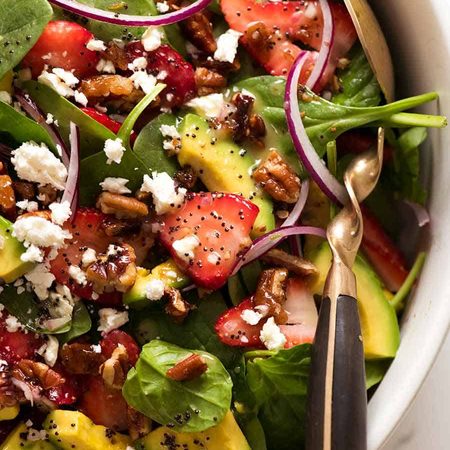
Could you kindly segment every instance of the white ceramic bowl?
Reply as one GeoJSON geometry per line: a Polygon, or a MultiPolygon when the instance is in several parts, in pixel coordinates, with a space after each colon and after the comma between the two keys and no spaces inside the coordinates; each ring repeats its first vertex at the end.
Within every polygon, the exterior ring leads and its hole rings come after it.
{"type": "MultiPolygon", "coordinates": [[[[402,320],[402,339],[398,355],[369,404],[368,435],[370,450],[380,449],[398,425],[400,420],[411,405],[431,367],[446,335],[450,320],[450,127],[443,130],[431,131],[429,144],[424,147],[423,155],[429,177],[431,225],[420,245],[428,251],[428,258],[417,289],[402,320]]],[[[398,97],[436,90],[440,96],[440,101],[427,107],[425,111],[450,116],[450,5],[448,0],[372,0],[372,5],[381,23],[392,51],[396,69],[398,97]]]]}

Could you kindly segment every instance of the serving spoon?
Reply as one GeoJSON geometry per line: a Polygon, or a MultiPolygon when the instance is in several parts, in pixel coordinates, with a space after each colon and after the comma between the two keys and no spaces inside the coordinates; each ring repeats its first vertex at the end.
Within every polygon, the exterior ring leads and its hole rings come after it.
{"type": "Polygon", "coordinates": [[[383,33],[379,24],[367,0],[343,0],[350,14],[360,40],[371,67],[380,85],[382,91],[388,103],[393,102],[395,89],[394,72],[391,55],[383,33]]]}

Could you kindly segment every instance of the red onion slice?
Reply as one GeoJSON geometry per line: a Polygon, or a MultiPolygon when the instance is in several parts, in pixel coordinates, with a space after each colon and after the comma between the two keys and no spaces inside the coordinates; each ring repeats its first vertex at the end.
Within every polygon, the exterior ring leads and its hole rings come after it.
{"type": "Polygon", "coordinates": [[[206,8],[212,0],[199,0],[182,9],[159,16],[144,16],[121,14],[103,10],[85,5],[73,0],[49,0],[49,2],[66,10],[87,18],[99,21],[118,25],[133,26],[164,26],[179,22],[206,8]]]}
{"type": "Polygon", "coordinates": [[[419,227],[422,227],[430,223],[430,217],[428,212],[426,208],[418,203],[407,200],[403,202],[408,205],[412,210],[416,217],[418,224],[419,227]]]}
{"type": "Polygon", "coordinates": [[[68,169],[68,173],[65,190],[62,197],[61,202],[62,203],[66,201],[69,202],[72,213],[71,217],[73,221],[78,206],[79,188],[78,188],[80,164],[79,151],[79,129],[77,125],[70,121],[70,141],[71,147],[70,160],[68,169]]]}
{"type": "Polygon", "coordinates": [[[314,235],[326,239],[326,235],[325,230],[317,227],[305,226],[286,226],[274,230],[255,240],[252,245],[243,256],[234,269],[232,275],[236,274],[243,266],[248,264],[261,256],[285,239],[290,236],[301,235],[305,234],[310,235],[314,235]]]}
{"type": "Polygon", "coordinates": [[[299,198],[296,203],[286,220],[282,223],[281,227],[291,226],[296,224],[299,219],[302,212],[306,203],[309,192],[309,179],[302,182],[299,198]]]}

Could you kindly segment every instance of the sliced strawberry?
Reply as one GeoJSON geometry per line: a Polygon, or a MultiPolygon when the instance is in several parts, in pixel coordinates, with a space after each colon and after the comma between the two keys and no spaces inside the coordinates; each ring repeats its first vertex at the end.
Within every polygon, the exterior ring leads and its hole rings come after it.
{"type": "Polygon", "coordinates": [[[177,211],[164,217],[160,237],[163,244],[170,252],[179,266],[185,271],[198,286],[208,289],[219,289],[227,280],[237,261],[239,252],[251,243],[249,236],[253,224],[259,211],[258,207],[241,196],[233,194],[211,193],[189,194],[184,205],[177,211]],[[187,240],[191,241],[191,249],[183,253],[182,248],[187,240]]]}
{"type": "Polygon", "coordinates": [[[257,325],[251,325],[242,318],[243,311],[248,310],[253,310],[253,304],[252,299],[246,299],[238,305],[226,311],[220,316],[215,325],[216,332],[219,338],[224,344],[236,347],[244,347],[265,348],[260,339],[260,333],[265,320],[261,320],[257,325]]]}
{"type": "Polygon", "coordinates": [[[11,332],[7,331],[7,325],[5,321],[8,317],[7,313],[4,312],[0,320],[0,359],[4,360],[9,364],[13,364],[23,359],[34,359],[36,351],[43,345],[45,341],[41,336],[31,332],[19,331],[11,332]]]}
{"type": "Polygon", "coordinates": [[[104,337],[100,342],[102,350],[102,354],[107,358],[111,357],[114,350],[120,344],[124,346],[127,351],[129,363],[134,366],[139,358],[140,350],[135,340],[127,333],[121,330],[113,330],[104,337]]]}
{"type": "MultiPolygon", "coordinates": [[[[323,25],[323,16],[317,1],[310,1],[306,2],[298,0],[286,2],[265,0],[261,1],[251,0],[221,0],[221,8],[225,18],[231,28],[244,34],[242,41],[253,57],[272,75],[286,75],[295,59],[302,50],[296,44],[319,51],[321,45],[323,25]]],[[[351,19],[344,5],[334,1],[329,3],[332,11],[335,29],[333,44],[329,61],[329,65],[323,76],[322,87],[331,79],[339,58],[346,55],[357,39],[356,32],[351,19]]],[[[302,72],[300,81],[304,84],[310,73],[316,56],[312,53],[302,72]]]]}
{"type": "Polygon", "coordinates": [[[145,56],[147,60],[147,72],[157,77],[159,74],[162,82],[168,86],[161,94],[161,106],[172,108],[170,107],[180,106],[195,95],[196,88],[194,70],[191,64],[184,60],[181,55],[168,45],[162,45],[155,50],[150,52],[145,51],[140,41],[129,43],[126,49],[128,58],[130,62],[139,57],[145,56]]]}
{"type": "Polygon", "coordinates": [[[77,378],[73,375],[69,374],[58,361],[52,369],[60,374],[65,378],[65,382],[61,385],[48,389],[45,394],[48,399],[52,401],[58,406],[69,405],[74,404],[77,400],[80,394],[80,387],[77,378]]]}
{"type": "Polygon", "coordinates": [[[95,424],[105,426],[113,430],[118,431],[127,429],[127,404],[120,390],[116,390],[110,389],[105,385],[101,376],[86,377],[84,385],[86,389],[82,396],[78,406],[81,412],[87,415],[95,424]]]}
{"type": "Polygon", "coordinates": [[[45,65],[54,68],[61,68],[74,73],[79,78],[83,78],[95,74],[96,70],[95,68],[100,58],[98,53],[87,49],[86,45],[90,40],[94,38],[93,34],[77,23],[66,21],[53,21],[48,23],[42,34],[36,44],[22,60],[22,67],[27,67],[31,69],[34,78],[38,77],[43,70],[45,65]]]}
{"type": "Polygon", "coordinates": [[[362,207],[364,229],[362,243],[362,250],[376,271],[383,281],[387,289],[393,292],[397,292],[400,288],[408,275],[405,258],[392,240],[386,233],[379,222],[367,208],[362,207]]]}

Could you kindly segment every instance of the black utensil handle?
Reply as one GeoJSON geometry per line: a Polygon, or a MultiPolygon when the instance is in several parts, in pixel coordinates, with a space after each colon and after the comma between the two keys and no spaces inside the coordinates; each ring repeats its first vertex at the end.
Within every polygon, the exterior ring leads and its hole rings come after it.
{"type": "Polygon", "coordinates": [[[367,405],[367,397],[365,385],[365,378],[364,355],[357,303],[353,297],[340,295],[335,303],[336,313],[335,327],[332,327],[333,305],[329,298],[324,298],[321,305],[318,324],[312,352],[312,362],[308,398],[306,444],[306,450],[366,450],[367,446],[366,427],[367,405]],[[334,367],[327,372],[327,365],[331,363],[328,356],[329,343],[334,346],[334,367]],[[330,414],[326,416],[326,407],[327,401],[329,406],[328,410],[330,414]],[[328,376],[332,380],[327,384],[328,376]]]}

